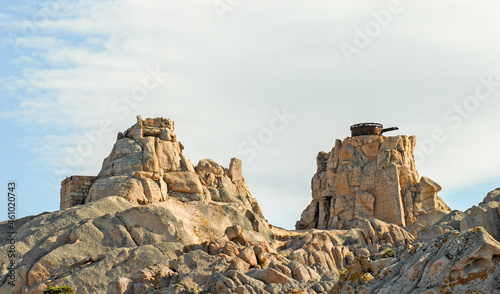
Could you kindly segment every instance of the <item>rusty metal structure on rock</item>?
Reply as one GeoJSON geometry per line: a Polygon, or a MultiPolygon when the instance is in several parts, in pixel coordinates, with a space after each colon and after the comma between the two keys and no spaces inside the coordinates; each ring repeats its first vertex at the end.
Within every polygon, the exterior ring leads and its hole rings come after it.
{"type": "Polygon", "coordinates": [[[383,128],[383,125],[379,123],[360,123],[358,124],[352,125],[350,128],[352,137],[358,136],[369,135],[380,135],[384,133],[389,131],[398,130],[399,128],[397,127],[383,128]]]}

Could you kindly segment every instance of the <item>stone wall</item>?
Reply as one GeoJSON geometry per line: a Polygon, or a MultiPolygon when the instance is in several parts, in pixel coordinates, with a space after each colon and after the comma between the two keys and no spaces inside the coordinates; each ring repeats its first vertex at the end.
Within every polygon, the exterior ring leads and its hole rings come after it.
{"type": "Polygon", "coordinates": [[[88,195],[91,187],[98,177],[93,176],[72,176],[67,178],[61,182],[60,198],[60,209],[64,209],[78,205],[83,204],[85,199],[88,195]]]}

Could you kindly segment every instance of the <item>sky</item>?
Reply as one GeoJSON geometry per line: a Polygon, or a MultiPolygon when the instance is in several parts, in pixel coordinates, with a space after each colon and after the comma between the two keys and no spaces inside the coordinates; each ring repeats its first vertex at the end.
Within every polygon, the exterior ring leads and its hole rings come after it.
{"type": "MultiPolygon", "coordinates": [[[[178,140],[185,146],[184,154],[195,163],[209,157],[227,168],[232,157],[243,160],[243,175],[271,224],[291,229],[311,200],[310,180],[316,171],[317,152],[331,150],[335,141],[349,136],[349,126],[359,122],[376,122],[401,128],[392,134],[417,135],[417,169],[444,187],[440,194],[452,209],[464,210],[480,202],[487,192],[500,186],[500,115],[500,1],[425,0],[415,1],[320,0],[316,1],[202,0],[117,0],[21,1],[4,0],[0,9],[0,121],[2,132],[0,181],[7,197],[7,182],[16,181],[17,217],[58,210],[60,182],[69,175],[97,175],[118,134],[136,122],[136,116],[169,118],[175,121],[178,140]]],[[[7,220],[7,203],[0,200],[0,219],[7,220]]]]}

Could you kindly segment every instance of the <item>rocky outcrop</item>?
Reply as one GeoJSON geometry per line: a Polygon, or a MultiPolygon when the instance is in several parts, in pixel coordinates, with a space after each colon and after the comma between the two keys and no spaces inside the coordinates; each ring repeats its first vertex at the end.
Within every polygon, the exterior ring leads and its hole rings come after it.
{"type": "Polygon", "coordinates": [[[89,203],[108,196],[119,196],[139,204],[146,204],[166,201],[170,196],[182,201],[201,201],[207,203],[211,201],[240,203],[262,217],[262,211],[256,199],[252,197],[248,187],[242,175],[242,164],[240,160],[235,158],[231,160],[229,169],[224,168],[210,159],[203,159],[195,166],[183,155],[184,146],[176,139],[174,122],[168,119],[160,118],[142,120],[139,115],[135,124],[123,133],[119,133],[110,155],[104,161],[98,177],[91,187],[85,203],[89,203]]]}
{"type": "MultiPolygon", "coordinates": [[[[241,161],[233,158],[227,169],[209,159],[202,159],[195,167],[182,154],[182,144],[176,140],[172,121],[160,118],[143,120],[139,117],[136,124],[119,137],[97,178],[75,177],[64,180],[69,185],[63,189],[69,208],[17,220],[15,287],[7,284],[10,243],[5,239],[0,245],[0,293],[40,293],[50,286],[70,286],[80,293],[134,294],[139,293],[257,293],[261,294],[295,293],[314,294],[337,293],[500,293],[500,244],[491,235],[499,237],[500,189],[490,192],[483,202],[464,213],[450,210],[436,194],[441,188],[430,179],[418,176],[413,159],[415,139],[411,137],[360,136],[337,142],[331,152],[318,154],[318,171],[312,180],[313,200],[297,225],[302,230],[290,231],[268,224],[256,199],[252,197],[243,177],[241,161]],[[88,189],[85,205],[79,205],[88,189]]],[[[0,234],[6,236],[11,229],[9,222],[0,222],[0,234]]]]}
{"type": "Polygon", "coordinates": [[[185,247],[179,257],[169,262],[141,269],[127,277],[122,277],[109,284],[108,293],[139,293],[156,291],[160,293],[335,293],[496,293],[500,290],[500,244],[491,237],[484,229],[478,228],[462,233],[451,233],[443,235],[427,244],[417,243],[398,246],[373,244],[367,245],[357,230],[343,231],[314,231],[292,232],[274,228],[273,232],[283,244],[276,251],[266,242],[242,244],[224,239],[215,240],[194,246],[185,247]]]}
{"type": "Polygon", "coordinates": [[[489,192],[482,202],[477,205],[479,206],[474,206],[466,211],[464,215],[463,219],[460,220],[460,230],[463,231],[476,227],[482,227],[486,229],[495,239],[500,240],[500,187],[495,190],[489,192]]]}
{"type": "Polygon", "coordinates": [[[500,240],[500,188],[490,191],[484,199],[476,206],[471,207],[467,211],[463,212],[455,210],[443,217],[437,222],[433,220],[429,221],[423,218],[416,223],[411,229],[414,234],[417,235],[419,240],[424,241],[430,241],[445,233],[452,232],[463,232],[478,227],[482,227],[492,236],[497,240],[500,240]]]}
{"type": "Polygon", "coordinates": [[[449,208],[436,193],[442,188],[428,177],[420,177],[415,167],[414,154],[416,140],[415,136],[395,136],[389,137],[373,135],[355,137],[348,137],[344,141],[338,140],[330,153],[320,152],[317,157],[317,171],[312,180],[312,202],[304,211],[296,225],[299,230],[315,228],[320,229],[342,229],[360,225],[363,220],[373,218],[404,227],[413,225],[421,216],[437,212],[440,216],[436,221],[449,212],[449,208]]]}
{"type": "MultiPolygon", "coordinates": [[[[70,285],[80,292],[101,293],[106,291],[108,282],[144,267],[175,258],[175,252],[190,244],[196,244],[224,236],[227,229],[235,226],[246,230],[245,237],[254,242],[274,243],[268,224],[256,199],[252,196],[242,175],[242,162],[234,157],[227,169],[209,159],[203,159],[195,166],[182,154],[183,146],[176,138],[173,120],[159,118],[142,120],[139,115],[136,124],[123,133],[119,133],[110,155],[105,159],[99,174],[90,181],[81,176],[70,178],[64,181],[61,196],[65,206],[74,206],[51,214],[43,214],[21,223],[16,241],[18,250],[17,287],[13,288],[1,281],[0,293],[39,293],[49,285],[70,285]],[[81,197],[89,189],[88,195],[83,204],[80,198],[75,202],[74,197],[81,197]]],[[[8,243],[0,247],[2,277],[6,272],[8,243]]],[[[0,223],[0,232],[7,234],[8,223],[0,223]]],[[[235,240],[242,237],[236,233],[235,240]]]]}
{"type": "MultiPolygon", "coordinates": [[[[18,256],[16,274],[16,289],[5,283],[7,259],[10,244],[3,242],[0,247],[1,281],[0,293],[40,293],[50,285],[60,286],[65,285],[71,286],[79,293],[106,293],[108,283],[125,275],[129,275],[138,270],[177,258],[176,252],[191,244],[197,244],[224,237],[227,228],[237,225],[244,231],[248,240],[273,244],[272,234],[267,223],[251,210],[245,210],[239,203],[197,202],[184,202],[172,197],[162,202],[146,205],[140,205],[118,196],[111,196],[67,209],[20,220],[17,224],[16,248],[18,256]]],[[[0,224],[0,235],[7,236],[9,224],[4,222],[0,224]]]]}
{"type": "Polygon", "coordinates": [[[117,279],[109,284],[108,293],[138,293],[159,289],[158,293],[200,293],[204,292],[215,293],[324,293],[330,291],[336,284],[341,274],[361,267],[360,261],[374,260],[372,267],[379,271],[389,263],[396,263],[398,259],[393,255],[396,248],[391,246],[367,245],[362,232],[358,230],[342,231],[318,231],[292,232],[277,228],[272,228],[277,247],[265,242],[253,242],[246,237],[235,241],[234,232],[239,232],[241,236],[247,233],[244,229],[233,227],[225,238],[185,247],[179,257],[167,263],[139,270],[130,276],[117,279]]]}
{"type": "Polygon", "coordinates": [[[500,244],[495,240],[482,228],[476,228],[462,233],[450,233],[443,235],[423,246],[413,254],[409,253],[398,262],[388,262],[378,273],[372,272],[367,268],[361,268],[356,272],[347,273],[330,293],[413,293],[500,293],[500,244]]]}
{"type": "MultiPolygon", "coordinates": [[[[19,220],[16,247],[20,256],[17,267],[16,288],[11,288],[3,279],[0,293],[39,293],[49,286],[70,286],[80,293],[141,293],[154,290],[160,293],[177,293],[211,291],[215,293],[243,292],[274,293],[306,290],[310,293],[318,293],[331,290],[341,273],[355,267],[356,257],[368,254],[373,261],[391,257],[388,252],[397,252],[397,246],[410,246],[405,243],[406,237],[398,237],[398,232],[392,231],[389,224],[377,226],[377,236],[391,240],[384,245],[372,244],[368,233],[360,229],[337,231],[315,231],[293,232],[271,226],[250,210],[242,210],[242,204],[232,203],[191,201],[185,202],[170,196],[166,201],[145,205],[134,203],[120,196],[112,196],[67,209],[19,220]]],[[[3,243],[0,248],[1,274],[5,277],[9,244],[3,243]]],[[[9,224],[4,222],[0,224],[0,234],[7,234],[9,224]]]]}

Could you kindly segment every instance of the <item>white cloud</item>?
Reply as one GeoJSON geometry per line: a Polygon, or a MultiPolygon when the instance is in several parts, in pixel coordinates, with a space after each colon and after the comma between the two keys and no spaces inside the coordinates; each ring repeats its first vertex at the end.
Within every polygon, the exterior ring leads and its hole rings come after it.
{"type": "MultiPolygon", "coordinates": [[[[135,115],[170,117],[176,121],[178,136],[186,147],[186,153],[194,161],[209,156],[226,166],[232,156],[246,157],[238,152],[239,144],[268,125],[275,109],[287,108],[297,116],[252,162],[244,161],[244,174],[271,222],[288,227],[292,225],[289,214],[297,218],[310,199],[309,181],[315,171],[315,155],[320,150],[329,151],[335,139],[349,136],[349,124],[365,121],[376,121],[400,127],[403,134],[414,134],[424,140],[435,127],[446,128],[449,138],[420,167],[421,174],[433,177],[444,186],[464,187],[477,185],[500,176],[495,148],[498,141],[484,125],[499,125],[499,120],[494,111],[500,105],[498,92],[455,131],[449,131],[450,126],[442,120],[443,112],[469,95],[477,84],[477,77],[493,74],[500,80],[498,53],[500,42],[498,35],[500,4],[489,0],[487,6],[467,2],[457,5],[450,1],[401,2],[404,10],[348,64],[339,48],[340,42],[353,42],[356,27],[362,27],[374,19],[370,12],[385,9],[388,3],[340,1],[295,2],[244,1],[220,20],[210,1],[87,1],[63,6],[39,27],[38,33],[29,37],[22,36],[18,44],[26,50],[19,59],[27,62],[22,76],[16,76],[19,94],[23,101],[17,109],[8,109],[12,117],[46,126],[41,136],[66,137],[71,132],[70,140],[45,140],[40,157],[64,159],[68,154],[57,146],[73,147],[86,138],[81,134],[97,128],[101,120],[110,118],[114,128],[77,171],[97,171],[104,156],[108,153],[116,132],[124,130],[135,121],[135,115]],[[121,103],[148,73],[146,68],[158,66],[170,75],[139,104],[130,106],[127,114],[113,111],[116,101],[121,103]],[[291,199],[290,207],[279,206],[291,199]]],[[[20,34],[19,21],[8,25],[1,15],[2,25],[20,34]]]]}

